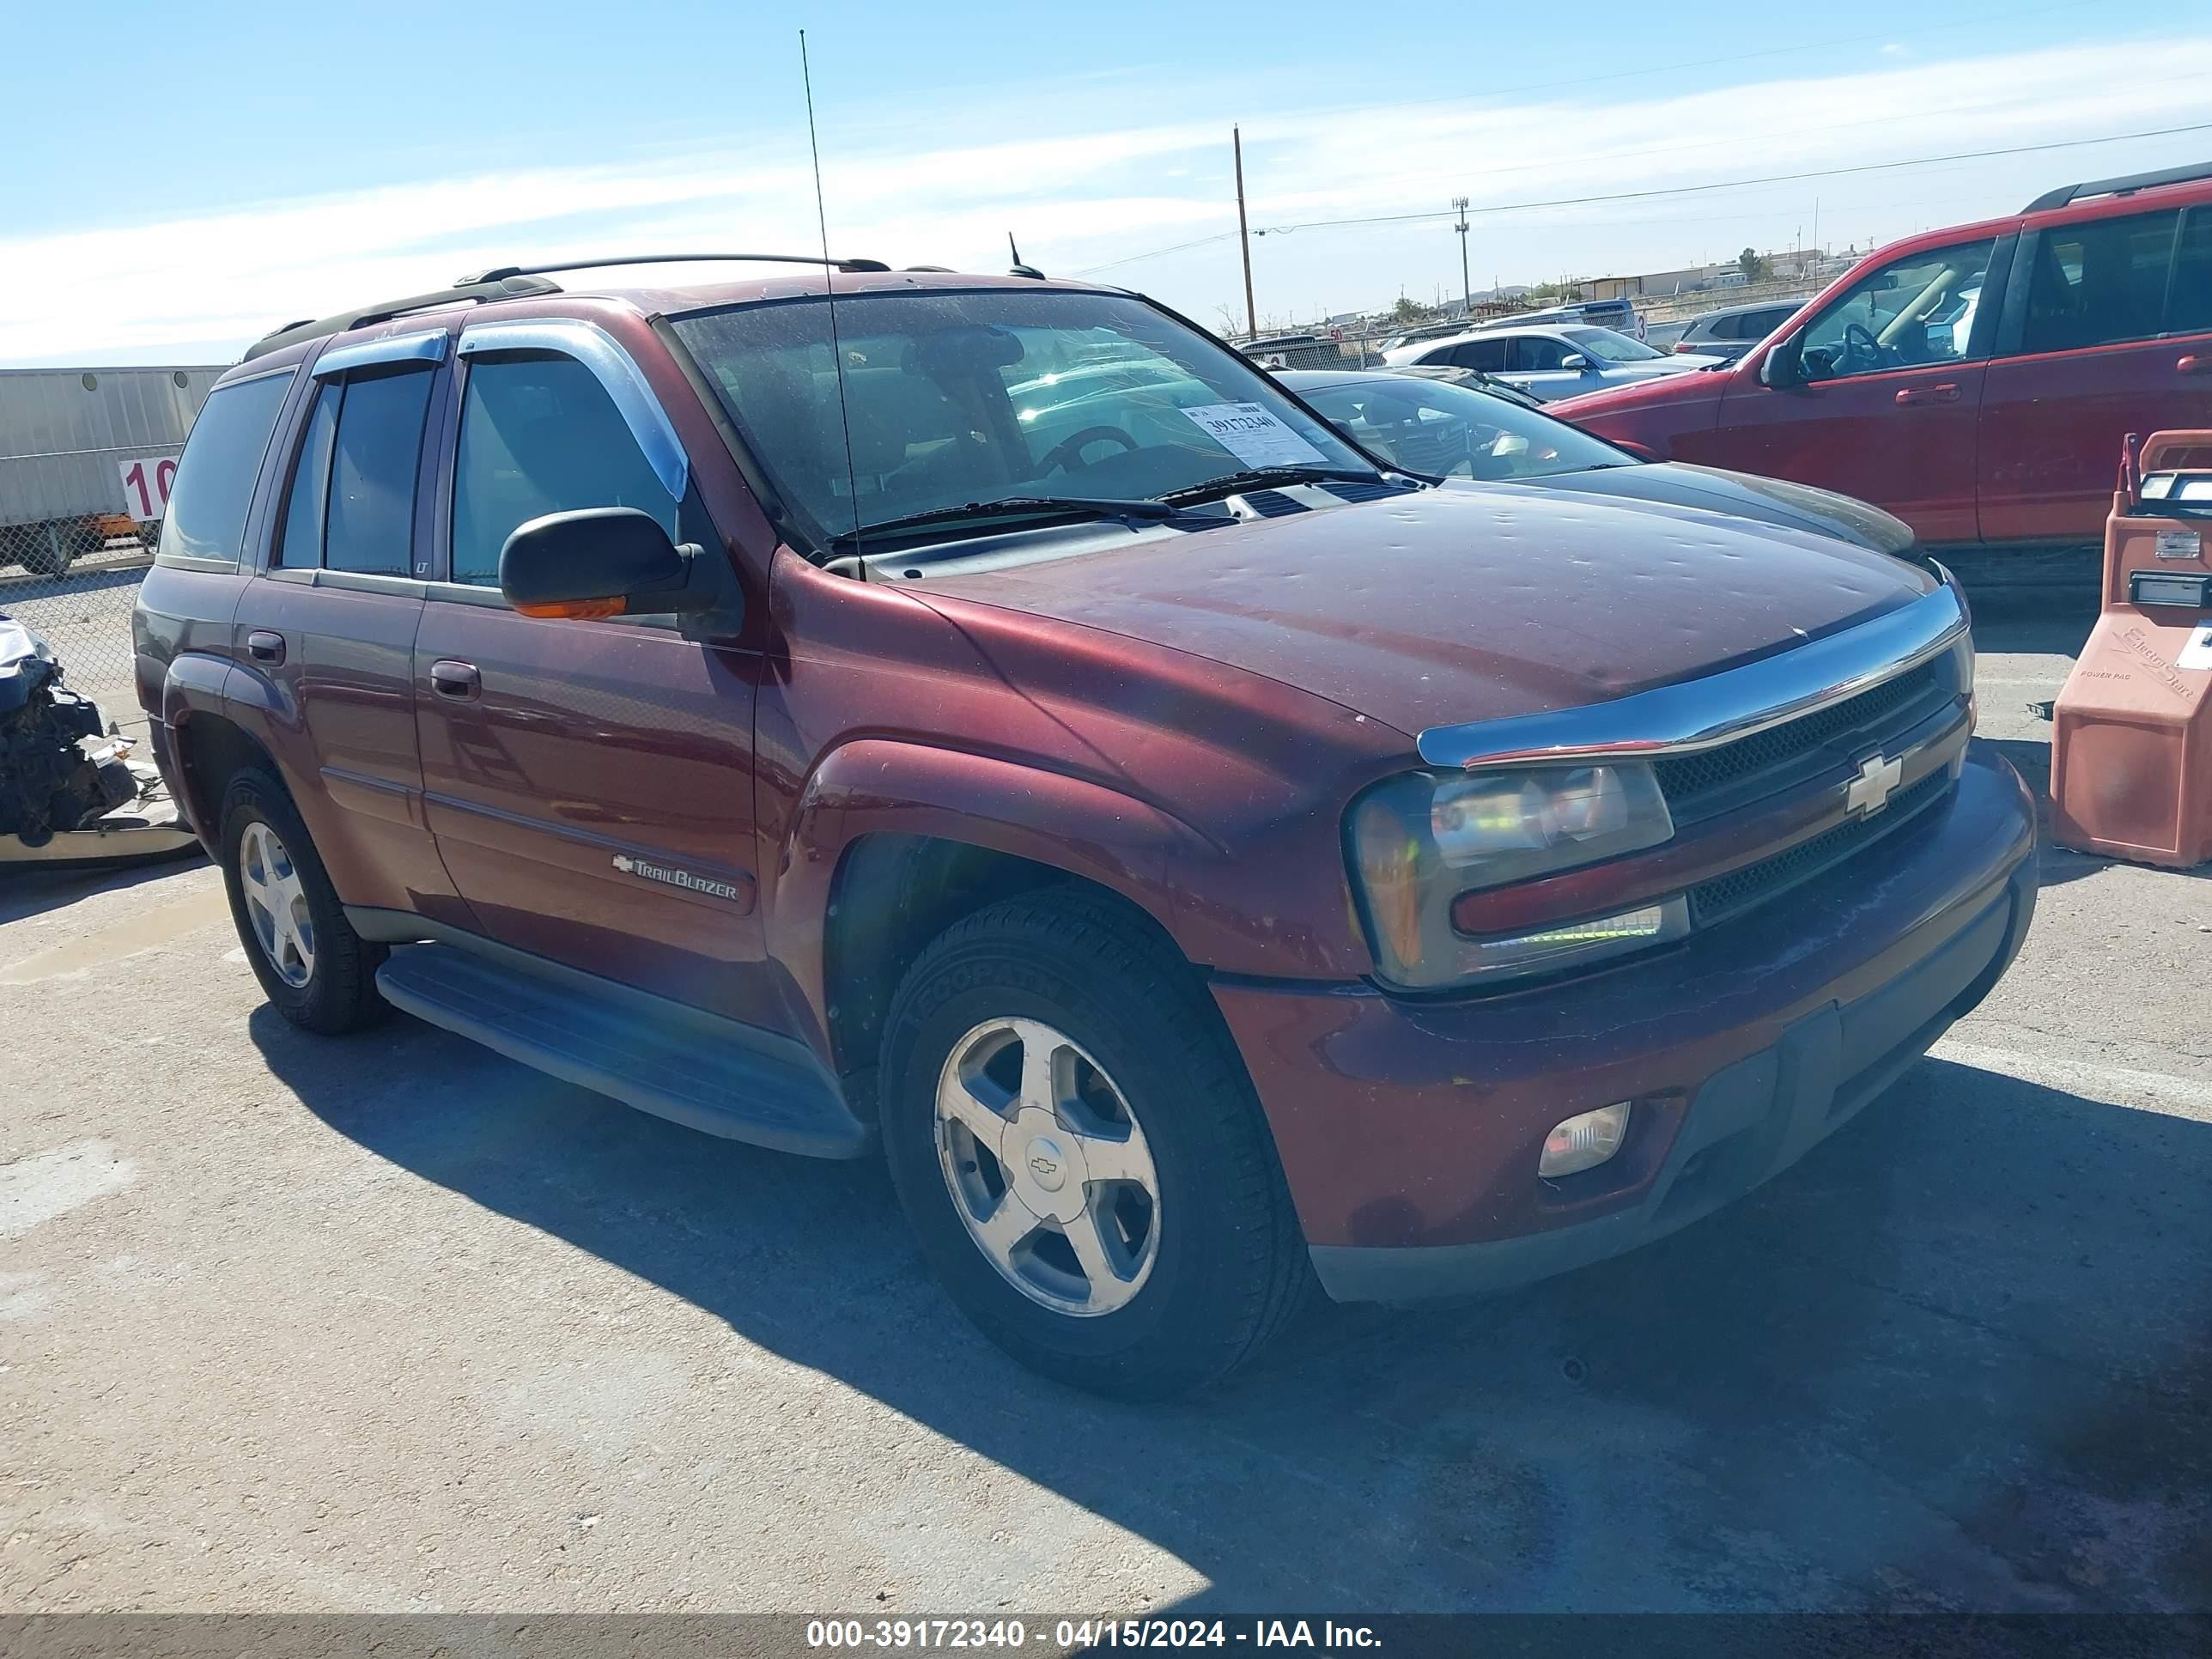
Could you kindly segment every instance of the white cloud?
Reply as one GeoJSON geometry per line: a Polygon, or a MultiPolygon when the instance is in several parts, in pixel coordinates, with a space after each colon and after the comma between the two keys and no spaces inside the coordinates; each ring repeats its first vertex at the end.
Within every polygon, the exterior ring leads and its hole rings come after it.
{"type": "MultiPolygon", "coordinates": [[[[1729,87],[1510,101],[1483,97],[1381,108],[1278,108],[1243,116],[1254,226],[1441,207],[1463,191],[1480,209],[2130,131],[2202,119],[2212,38],[2162,41],[2157,76],[2144,76],[2140,45],[2112,43],[1937,63],[1882,61],[1852,73],[1729,87]]],[[[815,247],[812,179],[798,131],[754,149],[610,160],[417,180],[143,222],[0,237],[0,362],[130,359],[135,352],[222,358],[277,321],[442,284],[465,270],[611,248],[815,247]]],[[[824,131],[832,249],[915,262],[999,269],[1011,228],[1027,258],[1051,270],[1077,270],[1233,228],[1222,101],[1185,93],[1150,100],[1175,118],[1027,134],[1018,141],[898,145],[888,133],[824,131]]],[[[2174,160],[2203,149],[2199,138],[1745,190],[1477,217],[1476,281],[1662,264],[1750,242],[1778,246],[1820,212],[1827,240],[1863,240],[2014,207],[2044,184],[2174,160]]],[[[1435,225],[1271,234],[1255,246],[1270,310],[1297,313],[1382,302],[1405,284],[1458,283],[1457,240],[1435,225]]],[[[1109,271],[1202,317],[1238,289],[1233,249],[1219,245],[1109,271]]],[[[1239,88],[1243,106],[1286,93],[1239,88]]]]}

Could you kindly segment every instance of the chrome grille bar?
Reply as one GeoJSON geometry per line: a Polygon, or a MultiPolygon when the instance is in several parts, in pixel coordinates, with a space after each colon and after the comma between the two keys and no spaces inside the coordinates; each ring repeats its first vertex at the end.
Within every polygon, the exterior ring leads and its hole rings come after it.
{"type": "Polygon", "coordinates": [[[1881,617],[1744,666],[1582,708],[1426,729],[1417,738],[1418,753],[1428,765],[1470,769],[1594,757],[1648,757],[1697,751],[1754,734],[1863,692],[1960,644],[1968,633],[1968,614],[1963,597],[1947,571],[1942,586],[1881,617]]]}

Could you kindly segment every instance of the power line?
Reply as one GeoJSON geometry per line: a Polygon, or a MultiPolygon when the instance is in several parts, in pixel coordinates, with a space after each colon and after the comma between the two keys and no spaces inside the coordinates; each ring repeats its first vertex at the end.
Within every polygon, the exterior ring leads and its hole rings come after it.
{"type": "Polygon", "coordinates": [[[1225,231],[1181,243],[1120,258],[1072,272],[1075,276],[1086,276],[1127,264],[1233,239],[1237,232],[1225,231]]]}
{"type": "MultiPolygon", "coordinates": [[[[2160,129],[1800,172],[1702,184],[1471,207],[1465,210],[1471,215],[1489,215],[1655,198],[1945,164],[2212,131],[2212,123],[2199,123],[2160,129]]],[[[1253,235],[1283,234],[1299,230],[1428,222],[1454,217],[1455,209],[1302,222],[1253,228],[1253,235]]],[[[1084,276],[1234,238],[1235,232],[1229,231],[1129,256],[1071,273],[1084,276]]]]}
{"type": "MultiPolygon", "coordinates": [[[[1806,171],[1744,179],[1472,208],[1470,213],[1492,214],[1543,208],[1640,199],[1739,188],[2006,156],[2105,143],[2212,131],[2212,122],[2089,138],[2045,143],[1898,161],[1806,171]]],[[[1432,220],[1451,216],[1449,212],[1425,211],[1411,213],[1298,222],[1256,229],[1254,234],[1282,234],[1300,229],[1432,220]]]]}

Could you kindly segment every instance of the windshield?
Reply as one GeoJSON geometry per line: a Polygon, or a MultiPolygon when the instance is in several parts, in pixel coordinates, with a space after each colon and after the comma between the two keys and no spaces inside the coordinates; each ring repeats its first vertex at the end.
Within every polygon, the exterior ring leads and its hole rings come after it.
{"type": "Polygon", "coordinates": [[[1009,496],[1109,501],[1155,500],[1261,468],[1289,465],[1372,471],[1363,458],[1287,399],[1261,371],[1146,304],[1124,296],[1062,290],[992,289],[866,295],[837,300],[835,318],[844,370],[843,410],[831,353],[830,307],[818,295],[692,315],[674,322],[789,513],[818,545],[863,528],[1009,496]]]}
{"type": "Polygon", "coordinates": [[[1352,440],[1412,472],[1493,481],[1525,478],[1632,463],[1634,457],[1556,419],[1465,385],[1413,375],[1381,376],[1297,390],[1352,440]]]}
{"type": "Polygon", "coordinates": [[[1595,327],[1575,327],[1562,331],[1583,354],[1599,362],[1627,362],[1663,359],[1666,355],[1627,336],[1608,329],[1595,327]]]}

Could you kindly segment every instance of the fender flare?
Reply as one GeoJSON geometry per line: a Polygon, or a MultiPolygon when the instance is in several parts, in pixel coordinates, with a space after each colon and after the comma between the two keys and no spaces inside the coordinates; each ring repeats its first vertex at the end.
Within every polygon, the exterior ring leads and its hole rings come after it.
{"type": "Polygon", "coordinates": [[[266,756],[274,756],[277,731],[298,726],[297,708],[277,684],[237,663],[203,653],[184,653],[173,659],[165,669],[161,692],[161,717],[177,775],[172,781],[180,802],[209,845],[220,826],[198,821],[214,811],[218,801],[199,799],[194,790],[191,725],[196,717],[204,716],[232,726],[266,756]]]}
{"type": "Polygon", "coordinates": [[[831,893],[848,848],[869,834],[890,833],[964,843],[1057,868],[1115,892],[1146,913],[1172,937],[1179,906],[1176,866],[1220,860],[1224,851],[1180,817],[1100,782],[1001,757],[898,739],[860,738],[835,748],[813,771],[794,805],[767,890],[766,923],[769,956],[784,963],[819,1018],[826,1014],[823,941],[831,893]]]}
{"type": "Polygon", "coordinates": [[[195,712],[228,717],[226,690],[233,665],[224,659],[196,653],[179,653],[166,665],[161,690],[160,706],[161,722],[173,731],[183,727],[195,712]]]}

